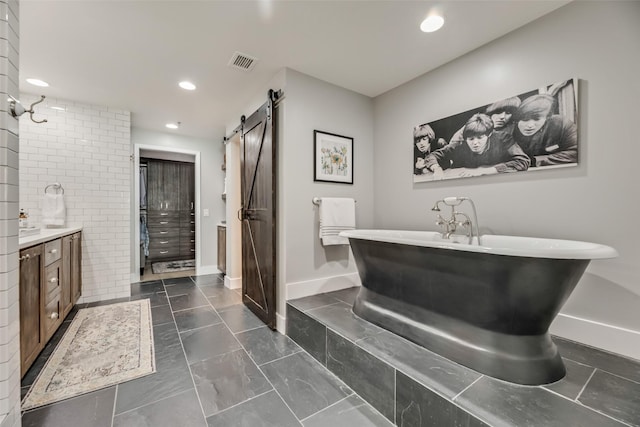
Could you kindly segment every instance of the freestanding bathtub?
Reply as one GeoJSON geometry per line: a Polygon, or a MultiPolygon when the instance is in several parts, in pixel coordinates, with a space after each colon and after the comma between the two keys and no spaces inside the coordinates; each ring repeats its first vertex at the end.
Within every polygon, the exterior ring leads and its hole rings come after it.
{"type": "Polygon", "coordinates": [[[355,314],[443,356],[487,375],[519,384],[536,385],[551,383],[563,378],[566,372],[559,353],[548,332],[549,326],[576,285],[591,260],[616,257],[618,252],[605,245],[574,241],[491,235],[482,235],[482,246],[468,243],[467,237],[456,236],[451,240],[444,240],[439,232],[378,230],[342,231],[341,236],[348,237],[356,262],[362,285],[353,307],[355,314]]]}

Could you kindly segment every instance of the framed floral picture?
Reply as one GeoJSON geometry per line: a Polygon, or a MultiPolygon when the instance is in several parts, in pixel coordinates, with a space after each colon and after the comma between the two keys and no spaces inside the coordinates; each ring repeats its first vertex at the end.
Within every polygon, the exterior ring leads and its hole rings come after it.
{"type": "Polygon", "coordinates": [[[343,136],[322,131],[314,130],[314,181],[331,182],[349,184],[353,184],[353,138],[343,136]]]}

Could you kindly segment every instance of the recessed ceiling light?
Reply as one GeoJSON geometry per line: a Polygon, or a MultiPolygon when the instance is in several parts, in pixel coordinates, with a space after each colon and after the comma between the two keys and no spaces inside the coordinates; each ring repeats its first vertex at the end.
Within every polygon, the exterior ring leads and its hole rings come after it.
{"type": "Polygon", "coordinates": [[[444,18],[438,15],[433,15],[428,17],[421,23],[420,28],[423,32],[433,32],[439,30],[443,26],[444,22],[444,18]]]}
{"type": "Polygon", "coordinates": [[[165,126],[170,129],[178,129],[179,125],[174,123],[167,123],[165,126]]]}
{"type": "Polygon", "coordinates": [[[196,88],[196,86],[192,83],[188,81],[183,81],[179,83],[179,85],[180,87],[186,90],[195,90],[196,88]]]}
{"type": "Polygon", "coordinates": [[[50,85],[46,82],[38,79],[33,78],[30,78],[26,79],[27,82],[33,85],[41,87],[47,87],[50,85]]]}

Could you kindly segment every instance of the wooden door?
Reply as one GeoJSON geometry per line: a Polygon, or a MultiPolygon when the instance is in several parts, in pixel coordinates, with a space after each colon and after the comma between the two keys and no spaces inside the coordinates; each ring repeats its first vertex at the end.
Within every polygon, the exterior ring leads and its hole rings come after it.
{"type": "Polygon", "coordinates": [[[44,346],[45,341],[41,318],[44,308],[44,301],[42,297],[41,286],[44,274],[43,244],[20,251],[19,303],[20,317],[20,341],[21,377],[25,374],[44,346]]]}
{"type": "Polygon", "coordinates": [[[276,291],[276,210],[276,145],[274,139],[273,105],[271,100],[243,122],[241,145],[241,181],[242,207],[240,217],[242,221],[242,287],[243,303],[266,324],[272,329],[275,329],[276,291]]]}

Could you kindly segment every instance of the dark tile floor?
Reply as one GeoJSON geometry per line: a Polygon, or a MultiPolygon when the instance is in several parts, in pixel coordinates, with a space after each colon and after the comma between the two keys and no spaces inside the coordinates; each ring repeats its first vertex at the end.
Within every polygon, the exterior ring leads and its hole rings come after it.
{"type": "MultiPolygon", "coordinates": [[[[249,427],[326,426],[390,426],[389,422],[339,379],[287,337],[270,330],[242,305],[240,293],[224,288],[220,275],[196,276],[132,284],[131,300],[147,298],[151,301],[157,373],[23,413],[22,422],[23,427],[45,426],[49,427],[194,426],[245,426],[249,427]]],[[[85,308],[87,304],[75,307],[24,378],[22,391],[24,396],[58,343],[79,308],[85,308]]],[[[109,301],[87,306],[117,302],[109,301]]]]}
{"type": "Polygon", "coordinates": [[[567,368],[567,375],[560,381],[544,386],[523,386],[494,379],[453,362],[365,321],[353,314],[351,308],[357,292],[356,288],[288,301],[287,308],[288,335],[386,417],[399,426],[462,426],[466,427],[511,426],[578,427],[629,426],[640,427],[640,362],[557,337],[553,337],[567,368]]]}

